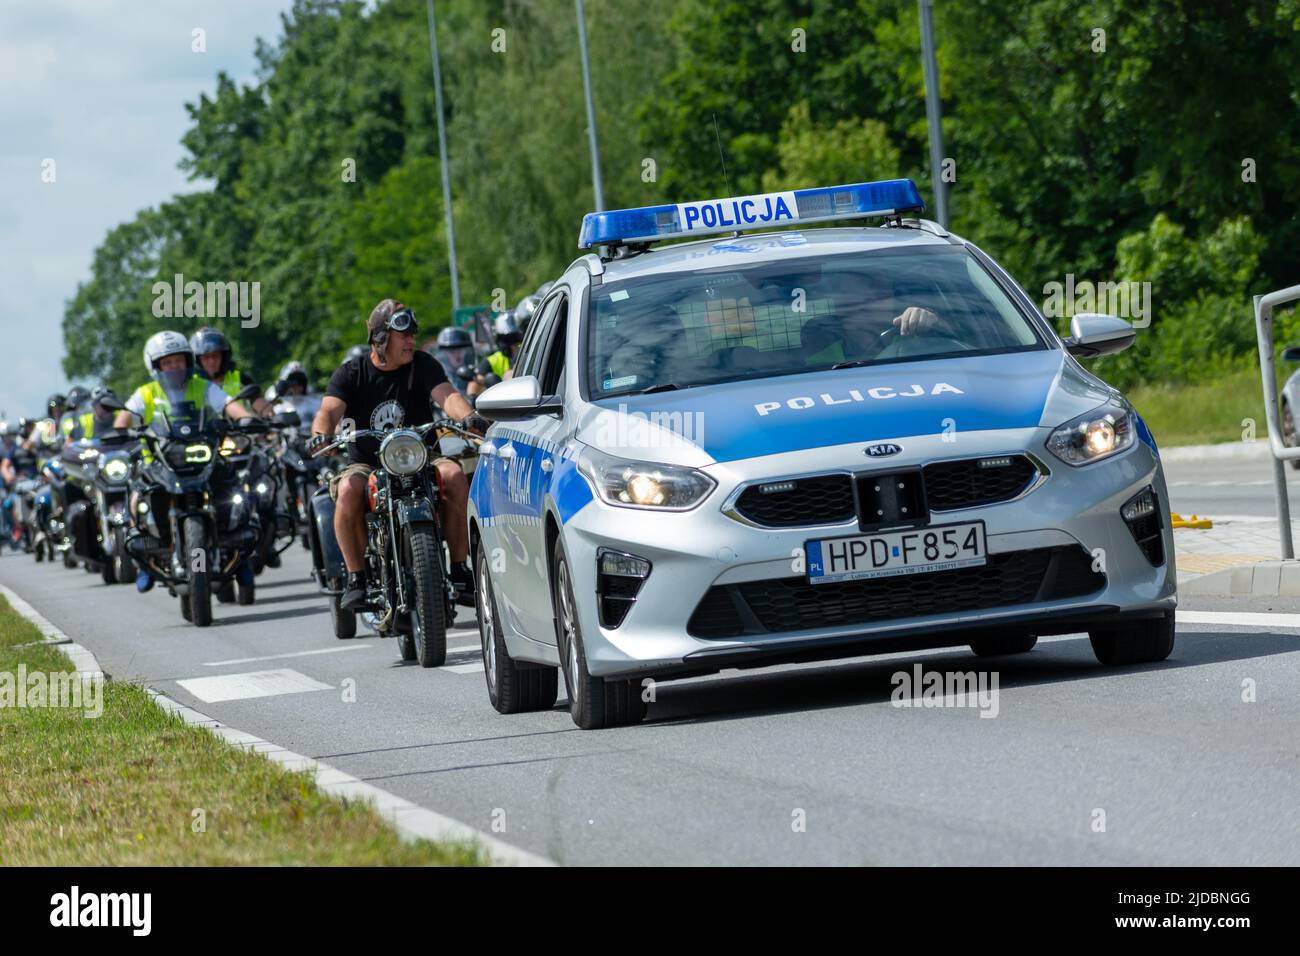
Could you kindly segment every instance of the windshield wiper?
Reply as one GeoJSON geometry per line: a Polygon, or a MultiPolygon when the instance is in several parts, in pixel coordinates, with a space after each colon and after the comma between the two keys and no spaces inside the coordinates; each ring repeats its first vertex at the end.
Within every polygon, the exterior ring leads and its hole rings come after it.
{"type": "Polygon", "coordinates": [[[861,367],[873,364],[868,360],[852,360],[838,363],[831,366],[831,370],[861,367]]]}
{"type": "Polygon", "coordinates": [[[639,391],[637,394],[651,394],[659,392],[664,392],[673,390],[677,390],[683,387],[675,383],[662,383],[653,385],[639,391]]]}

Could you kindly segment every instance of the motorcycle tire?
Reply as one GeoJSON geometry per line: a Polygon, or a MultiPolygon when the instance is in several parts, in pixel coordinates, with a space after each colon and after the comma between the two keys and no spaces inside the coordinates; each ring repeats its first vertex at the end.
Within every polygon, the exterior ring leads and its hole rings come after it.
{"type": "Polygon", "coordinates": [[[254,604],[256,591],[256,581],[252,581],[246,586],[241,583],[236,585],[237,603],[241,606],[248,606],[254,604]]]}
{"type": "Polygon", "coordinates": [[[134,561],[127,551],[125,543],[126,534],[124,529],[118,528],[114,530],[114,550],[112,562],[115,566],[116,582],[125,584],[133,582],[137,570],[134,561]]]}
{"type": "MultiPolygon", "coordinates": [[[[188,599],[192,616],[192,623],[197,627],[206,627],[212,623],[212,598],[209,572],[205,571],[191,571],[188,599]]],[[[203,521],[195,517],[185,518],[183,529],[183,537],[188,554],[195,549],[207,549],[207,530],[203,521]]]]}
{"type": "Polygon", "coordinates": [[[350,610],[346,610],[341,607],[341,595],[332,595],[330,599],[331,618],[336,638],[340,640],[349,640],[355,637],[357,626],[356,613],[350,610]]]}
{"type": "Polygon", "coordinates": [[[442,666],[446,659],[446,642],[445,589],[441,557],[442,549],[430,526],[407,527],[404,537],[404,561],[413,579],[413,595],[411,619],[411,634],[419,663],[425,668],[442,666]]]}

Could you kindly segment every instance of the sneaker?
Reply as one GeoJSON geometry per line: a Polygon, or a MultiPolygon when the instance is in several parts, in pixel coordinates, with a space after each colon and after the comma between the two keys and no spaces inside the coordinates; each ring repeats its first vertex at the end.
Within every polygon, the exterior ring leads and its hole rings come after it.
{"type": "Polygon", "coordinates": [[[142,570],[137,573],[135,584],[138,593],[145,593],[152,589],[155,583],[150,572],[142,570]]]}

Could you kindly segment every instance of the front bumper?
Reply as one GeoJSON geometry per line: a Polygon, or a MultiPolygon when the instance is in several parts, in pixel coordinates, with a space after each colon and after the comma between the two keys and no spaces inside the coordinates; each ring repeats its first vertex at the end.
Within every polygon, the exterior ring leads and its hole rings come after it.
{"type": "Polygon", "coordinates": [[[1047,430],[1035,429],[960,434],[950,443],[937,436],[905,439],[905,453],[884,463],[865,459],[861,442],[708,466],[719,487],[694,511],[672,514],[611,507],[597,499],[570,518],[561,531],[573,576],[588,668],[595,677],[685,676],[736,667],[850,656],[966,643],[981,631],[1019,629],[1038,634],[1077,632],[1131,618],[1163,614],[1177,604],[1173,541],[1168,519],[1168,495],[1157,453],[1141,440],[1115,457],[1076,469],[1054,459],[1042,448],[1047,430]],[[790,579],[803,574],[799,561],[806,540],[860,532],[842,525],[774,529],[749,526],[723,513],[722,507],[736,487],[745,482],[847,469],[858,472],[904,469],[937,460],[1023,453],[1027,451],[1051,472],[1017,500],[931,514],[933,525],[979,520],[985,523],[990,562],[1022,559],[1024,552],[1071,553],[1076,570],[1080,559],[1105,573],[1081,595],[1037,600],[1032,587],[1028,599],[995,607],[970,605],[936,614],[923,594],[906,613],[868,622],[708,637],[688,634],[688,622],[711,588],[790,579]],[[597,597],[597,552],[602,546],[646,558],[654,567],[619,627],[601,626],[597,597]],[[1164,563],[1153,568],[1119,514],[1122,505],[1149,484],[1155,490],[1162,519],[1164,563]]]}

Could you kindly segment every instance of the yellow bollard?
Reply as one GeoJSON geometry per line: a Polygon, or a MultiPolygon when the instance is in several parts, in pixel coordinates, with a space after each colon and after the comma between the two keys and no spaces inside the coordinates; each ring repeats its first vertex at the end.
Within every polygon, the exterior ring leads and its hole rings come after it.
{"type": "Polygon", "coordinates": [[[1171,525],[1173,529],[1184,528],[1199,529],[1203,530],[1213,528],[1212,520],[1207,518],[1201,518],[1194,514],[1189,518],[1182,517],[1179,513],[1171,512],[1171,525]]]}

